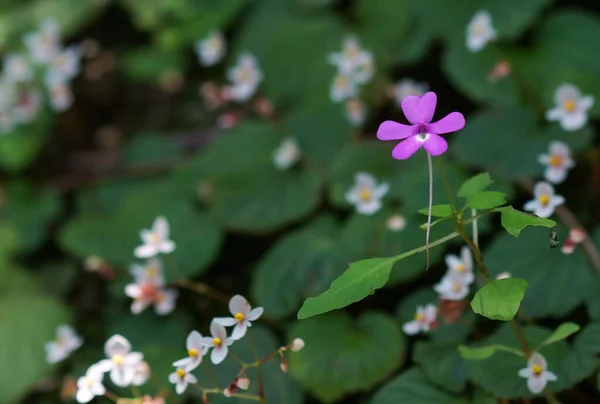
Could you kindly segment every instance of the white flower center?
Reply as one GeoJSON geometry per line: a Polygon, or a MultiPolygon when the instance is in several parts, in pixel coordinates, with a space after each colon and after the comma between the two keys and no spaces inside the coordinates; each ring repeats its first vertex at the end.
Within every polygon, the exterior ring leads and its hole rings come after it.
{"type": "Polygon", "coordinates": [[[420,134],[416,135],[416,139],[422,143],[424,143],[430,136],[430,134],[426,133],[422,134],[420,134]]]}

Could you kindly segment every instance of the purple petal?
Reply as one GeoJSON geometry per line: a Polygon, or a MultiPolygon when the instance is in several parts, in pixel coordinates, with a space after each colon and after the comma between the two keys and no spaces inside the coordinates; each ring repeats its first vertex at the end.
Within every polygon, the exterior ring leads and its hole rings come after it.
{"type": "Polygon", "coordinates": [[[457,112],[453,112],[436,122],[425,125],[426,131],[430,133],[441,134],[449,133],[457,131],[463,129],[465,125],[465,118],[461,113],[457,112]]]}
{"type": "Polygon", "coordinates": [[[403,99],[401,105],[404,113],[409,122],[415,125],[422,123],[429,123],[432,119],[435,111],[437,100],[437,95],[433,92],[428,92],[421,96],[409,96],[403,99]]]}
{"type": "Polygon", "coordinates": [[[393,149],[392,154],[393,158],[399,160],[403,160],[407,159],[413,155],[423,144],[422,142],[418,140],[416,136],[412,136],[401,142],[393,149]]]}
{"type": "Polygon", "coordinates": [[[430,133],[428,138],[423,144],[423,146],[426,150],[431,156],[437,156],[442,154],[446,152],[448,145],[445,139],[434,133],[430,133]]]}
{"type": "Polygon", "coordinates": [[[410,125],[405,125],[389,120],[383,122],[379,127],[377,133],[377,138],[384,141],[391,140],[395,140],[404,139],[411,136],[416,135],[418,131],[418,127],[410,125]]]}

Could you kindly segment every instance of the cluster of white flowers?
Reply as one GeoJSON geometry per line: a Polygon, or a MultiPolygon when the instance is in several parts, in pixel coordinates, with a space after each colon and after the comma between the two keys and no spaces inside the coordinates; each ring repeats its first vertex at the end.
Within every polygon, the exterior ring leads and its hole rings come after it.
{"type": "Polygon", "coordinates": [[[71,326],[64,324],[57,327],[56,334],[56,339],[45,344],[46,357],[47,363],[57,363],[67,358],[71,353],[79,348],[83,344],[83,340],[81,336],[79,336],[71,326]]]}
{"type": "Polygon", "coordinates": [[[0,78],[0,133],[10,132],[16,125],[29,123],[37,117],[43,102],[43,87],[47,91],[52,109],[56,111],[63,111],[69,108],[74,100],[70,87],[70,82],[79,74],[81,53],[78,46],[62,47],[60,39],[60,32],[58,24],[52,20],[46,20],[41,25],[38,31],[26,34],[23,41],[27,49],[27,53],[9,53],[4,56],[2,74],[0,78]],[[42,75],[37,77],[38,70],[42,70],[42,75]]]}
{"type": "Polygon", "coordinates": [[[88,368],[85,375],[81,377],[77,380],[77,387],[76,400],[80,403],[86,403],[90,401],[95,397],[104,395],[106,392],[103,382],[104,374],[109,373],[110,380],[117,386],[121,387],[136,386],[140,386],[144,384],[150,376],[150,368],[147,362],[143,361],[143,354],[139,352],[131,351],[132,347],[129,341],[121,335],[114,335],[106,341],[104,348],[107,359],[101,360],[88,368]]]}
{"type": "Polygon", "coordinates": [[[335,102],[346,102],[346,114],[349,121],[352,125],[357,126],[361,125],[364,121],[366,117],[366,109],[363,102],[358,98],[360,86],[368,83],[373,77],[375,70],[374,59],[372,53],[362,49],[357,38],[353,36],[349,36],[343,42],[341,51],[333,53],[329,55],[329,62],[337,67],[338,71],[332,82],[330,93],[331,99],[335,102]]]}
{"type": "Polygon", "coordinates": [[[199,331],[193,331],[188,335],[186,343],[187,357],[174,362],[175,371],[169,375],[169,381],[174,384],[178,394],[182,394],[189,384],[197,383],[196,377],[190,373],[200,365],[204,356],[211,349],[211,362],[216,365],[222,363],[227,356],[231,345],[245,336],[248,329],[263,313],[263,307],[252,308],[246,299],[240,295],[235,295],[229,302],[229,309],[232,317],[224,317],[214,318],[210,326],[211,337],[204,337],[199,331]],[[225,327],[234,327],[230,337],[225,327]]]}
{"type": "Polygon", "coordinates": [[[470,52],[479,52],[491,41],[495,40],[497,37],[497,33],[493,26],[491,14],[485,10],[480,10],[474,14],[467,27],[466,42],[466,46],[470,52]]]}

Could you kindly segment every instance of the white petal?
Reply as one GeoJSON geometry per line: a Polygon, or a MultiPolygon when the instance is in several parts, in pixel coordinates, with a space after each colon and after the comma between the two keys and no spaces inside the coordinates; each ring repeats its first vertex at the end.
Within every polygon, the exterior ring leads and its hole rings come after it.
{"type": "Polygon", "coordinates": [[[434,322],[437,318],[438,310],[436,306],[432,304],[428,304],[425,309],[424,314],[425,319],[426,323],[430,323],[434,322]]]}
{"type": "Polygon", "coordinates": [[[571,100],[578,100],[581,96],[579,89],[575,86],[571,84],[561,84],[557,89],[555,93],[554,100],[556,104],[561,105],[566,101],[571,100]]]}
{"type": "Polygon", "coordinates": [[[548,204],[547,206],[543,206],[539,205],[535,211],[533,213],[542,218],[549,218],[554,212],[554,206],[551,205],[553,204],[548,204]]]}
{"type": "Polygon", "coordinates": [[[550,200],[550,205],[554,208],[561,205],[565,203],[565,198],[561,195],[554,195],[551,201],[550,200]]]}
{"type": "Polygon", "coordinates": [[[172,366],[179,368],[187,368],[193,360],[193,358],[189,357],[187,357],[176,361],[172,363],[172,366]]]}
{"type": "Polygon", "coordinates": [[[135,299],[139,298],[141,295],[141,289],[140,285],[133,283],[126,285],[124,291],[125,289],[125,294],[129,297],[135,299]]]}
{"type": "Polygon", "coordinates": [[[557,377],[553,372],[549,371],[544,371],[542,375],[547,381],[556,381],[557,379],[557,377]]]}
{"type": "Polygon", "coordinates": [[[560,123],[563,130],[568,131],[575,131],[580,129],[586,125],[588,119],[586,111],[577,111],[572,113],[566,114],[562,117],[562,119],[560,123]]]}
{"type": "Polygon", "coordinates": [[[379,199],[385,196],[389,190],[389,184],[385,183],[382,183],[374,189],[373,193],[373,197],[379,199]]]}
{"type": "Polygon", "coordinates": [[[186,373],[185,378],[188,382],[193,384],[197,383],[197,379],[194,375],[190,373],[186,373]]]}
{"type": "Polygon", "coordinates": [[[357,172],[355,175],[355,182],[359,185],[363,187],[370,188],[374,188],[376,185],[376,181],[374,177],[370,174],[366,172],[357,172]]]}
{"type": "Polygon", "coordinates": [[[176,393],[180,395],[184,393],[186,389],[188,384],[187,381],[183,380],[179,380],[175,385],[176,393]]]}
{"type": "Polygon", "coordinates": [[[155,246],[153,245],[148,244],[144,244],[135,248],[134,252],[134,256],[137,258],[149,258],[155,256],[158,252],[155,246]]]}
{"type": "Polygon", "coordinates": [[[213,321],[217,322],[222,325],[227,327],[236,325],[238,323],[236,319],[231,317],[217,317],[219,318],[214,318],[213,321]]]}
{"type": "Polygon", "coordinates": [[[174,242],[171,240],[164,240],[158,245],[158,249],[161,253],[166,254],[168,254],[174,251],[176,247],[174,242]]]}
{"type": "Polygon", "coordinates": [[[186,340],[186,347],[188,350],[193,349],[195,349],[199,351],[203,348],[202,343],[202,341],[203,337],[201,333],[195,330],[191,332],[190,333],[186,340]]]}
{"type": "Polygon", "coordinates": [[[92,366],[96,367],[96,369],[102,373],[103,373],[110,371],[113,367],[114,365],[112,361],[113,360],[107,359],[100,361],[94,365],[92,366]]]}
{"type": "Polygon", "coordinates": [[[357,212],[366,215],[371,215],[379,211],[382,205],[380,201],[378,200],[371,200],[371,201],[364,203],[360,203],[356,205],[356,208],[357,212]]]}
{"type": "Polygon", "coordinates": [[[73,328],[68,325],[62,324],[57,327],[56,336],[57,334],[58,339],[64,340],[68,340],[75,335],[73,328]]]}
{"type": "Polygon", "coordinates": [[[238,340],[242,338],[246,334],[247,328],[247,322],[245,321],[241,321],[243,322],[238,323],[233,329],[231,337],[234,340],[238,340]]]}
{"type": "Polygon", "coordinates": [[[227,337],[227,332],[224,326],[218,323],[213,320],[211,323],[210,327],[210,331],[212,336],[220,339],[223,340],[227,337]]]}
{"type": "Polygon", "coordinates": [[[551,199],[555,192],[554,187],[550,184],[546,182],[541,181],[537,183],[536,183],[534,187],[534,192],[533,192],[536,199],[539,200],[541,196],[545,195],[549,197],[551,199]]]}
{"type": "Polygon", "coordinates": [[[125,365],[130,366],[136,367],[143,359],[143,354],[139,352],[132,352],[126,355],[125,356],[123,362],[125,365]]]}
{"type": "Polygon", "coordinates": [[[408,335],[414,335],[418,334],[421,330],[421,323],[415,320],[411,321],[403,324],[403,331],[408,335]]]}
{"type": "Polygon", "coordinates": [[[226,357],[228,352],[228,347],[224,344],[214,348],[211,353],[211,359],[212,363],[216,365],[221,363],[226,357]]]}
{"type": "Polygon", "coordinates": [[[461,259],[457,256],[453,254],[448,254],[445,256],[445,260],[446,266],[450,269],[454,270],[462,263],[461,259]]]}
{"type": "Polygon", "coordinates": [[[579,100],[578,107],[584,112],[585,112],[593,106],[595,101],[593,96],[589,95],[588,96],[584,96],[579,100]]]}
{"type": "Polygon", "coordinates": [[[535,353],[529,358],[528,363],[528,367],[530,368],[534,366],[532,365],[537,365],[541,367],[544,371],[547,367],[547,363],[545,359],[542,355],[538,353],[535,353]]]}
{"type": "Polygon", "coordinates": [[[141,300],[134,300],[131,305],[130,309],[131,309],[132,314],[139,314],[145,310],[148,306],[148,302],[141,300]]]}
{"type": "Polygon", "coordinates": [[[562,107],[556,107],[546,111],[546,112],[545,116],[548,121],[557,121],[562,120],[564,116],[566,113],[562,107]]]}
{"type": "Polygon", "coordinates": [[[530,212],[535,212],[539,207],[539,203],[536,198],[525,203],[523,207],[523,210],[530,212]]]}
{"type": "Polygon", "coordinates": [[[158,216],[153,223],[152,229],[163,239],[167,239],[169,236],[169,224],[165,217],[161,216],[158,216]]]}
{"type": "Polygon", "coordinates": [[[168,379],[170,383],[174,384],[178,382],[179,380],[179,375],[178,377],[177,372],[172,372],[174,373],[169,374],[168,379]]]}
{"type": "Polygon", "coordinates": [[[539,163],[544,165],[548,165],[550,160],[550,156],[548,154],[544,153],[538,155],[538,161],[539,163]]]}
{"type": "Polygon", "coordinates": [[[239,295],[235,295],[230,299],[229,304],[229,309],[231,314],[235,316],[236,313],[240,313],[246,316],[250,309],[250,306],[247,300],[243,296],[239,295]]]}
{"type": "Polygon", "coordinates": [[[530,367],[526,367],[519,370],[518,373],[519,376],[524,378],[528,378],[532,377],[533,374],[531,369],[530,367]]]}
{"type": "Polygon", "coordinates": [[[529,378],[528,377],[527,384],[530,391],[536,394],[540,393],[545,387],[547,383],[547,382],[542,376],[536,377],[537,376],[533,376],[529,378]]]}
{"type": "Polygon", "coordinates": [[[264,309],[263,307],[256,307],[249,312],[247,318],[250,321],[255,321],[263,315],[264,309]]]}
{"type": "Polygon", "coordinates": [[[563,182],[566,179],[567,175],[567,171],[565,168],[559,167],[555,167],[549,166],[545,171],[545,179],[550,182],[556,184],[563,182]]]}
{"type": "Polygon", "coordinates": [[[77,393],[76,394],[76,398],[77,402],[82,403],[87,403],[93,399],[94,397],[93,393],[88,389],[86,388],[84,389],[78,389],[77,393]]]}
{"type": "Polygon", "coordinates": [[[467,271],[472,271],[473,267],[473,260],[471,252],[468,246],[463,246],[461,250],[461,255],[462,261],[467,271]]]}
{"type": "Polygon", "coordinates": [[[127,339],[120,335],[117,334],[108,339],[105,344],[105,350],[106,356],[110,358],[115,355],[125,355],[129,353],[131,349],[131,344],[127,339]]]}
{"type": "Polygon", "coordinates": [[[569,156],[570,154],[570,149],[567,144],[561,141],[552,141],[550,144],[549,150],[551,155],[569,156]]]}
{"type": "Polygon", "coordinates": [[[170,313],[175,309],[176,305],[176,300],[178,296],[178,291],[173,289],[169,289],[161,291],[162,295],[162,299],[155,303],[154,307],[155,311],[158,315],[166,315],[170,313]]]}
{"type": "Polygon", "coordinates": [[[214,346],[213,339],[212,337],[203,337],[201,341],[201,344],[204,346],[208,347],[212,347],[214,346]]]}

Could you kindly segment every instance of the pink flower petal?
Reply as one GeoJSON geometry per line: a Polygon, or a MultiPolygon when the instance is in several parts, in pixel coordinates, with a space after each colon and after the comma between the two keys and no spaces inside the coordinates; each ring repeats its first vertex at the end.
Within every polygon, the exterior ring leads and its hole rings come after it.
{"type": "Polygon", "coordinates": [[[391,140],[395,140],[404,139],[417,134],[418,130],[418,126],[405,125],[389,120],[383,122],[379,127],[377,133],[377,138],[384,141],[391,140]]]}
{"type": "Polygon", "coordinates": [[[410,96],[403,99],[401,106],[406,117],[412,124],[416,125],[420,123],[430,123],[433,117],[435,111],[437,100],[437,95],[433,92],[428,92],[421,96],[410,96]]]}
{"type": "Polygon", "coordinates": [[[431,156],[437,156],[442,154],[446,152],[448,145],[445,139],[438,135],[434,133],[430,133],[428,138],[424,141],[423,146],[426,150],[431,156]]]}
{"type": "Polygon", "coordinates": [[[423,143],[418,140],[416,136],[412,136],[401,142],[393,149],[392,154],[393,158],[399,160],[403,160],[407,159],[413,155],[419,148],[423,146],[423,143]]]}
{"type": "Polygon", "coordinates": [[[465,124],[465,118],[461,113],[457,112],[453,112],[436,122],[425,125],[426,131],[430,133],[441,134],[449,133],[457,131],[464,128],[465,124]]]}

